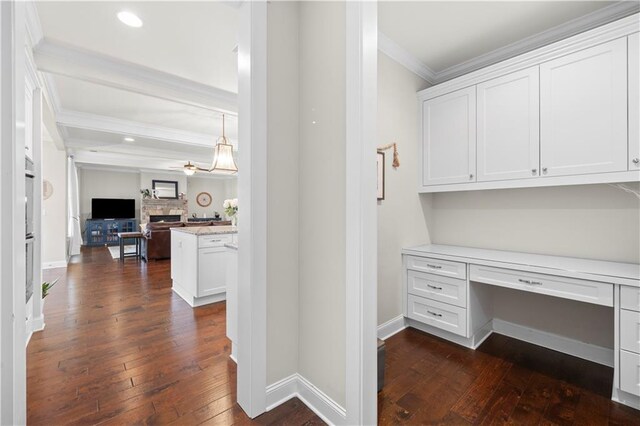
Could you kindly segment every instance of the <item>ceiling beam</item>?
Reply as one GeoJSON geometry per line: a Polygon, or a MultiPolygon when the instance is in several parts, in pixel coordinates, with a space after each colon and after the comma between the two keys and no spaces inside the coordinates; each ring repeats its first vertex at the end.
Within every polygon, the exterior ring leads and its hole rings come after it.
{"type": "Polygon", "coordinates": [[[150,68],[105,55],[56,42],[44,38],[33,50],[33,55],[39,71],[51,73],[127,91],[232,115],[237,115],[237,94],[150,68]]]}
{"type": "MultiPolygon", "coordinates": [[[[70,128],[83,129],[115,134],[174,142],[188,145],[199,146],[213,147],[215,142],[215,137],[211,135],[181,130],[127,120],[93,114],[74,111],[63,110],[58,112],[56,119],[58,125],[64,128],[70,128]]],[[[235,141],[229,138],[231,143],[235,145],[235,141]]],[[[63,130],[63,136],[68,140],[68,136],[65,135],[63,130]]]]}
{"type": "Polygon", "coordinates": [[[133,143],[124,142],[117,144],[109,144],[101,143],[90,140],[71,138],[66,142],[67,148],[72,149],[76,152],[81,150],[96,151],[99,153],[107,153],[124,154],[141,158],[156,158],[184,162],[189,161],[208,166],[212,162],[213,152],[211,148],[206,149],[204,148],[183,145],[174,150],[138,146],[133,143]]]}

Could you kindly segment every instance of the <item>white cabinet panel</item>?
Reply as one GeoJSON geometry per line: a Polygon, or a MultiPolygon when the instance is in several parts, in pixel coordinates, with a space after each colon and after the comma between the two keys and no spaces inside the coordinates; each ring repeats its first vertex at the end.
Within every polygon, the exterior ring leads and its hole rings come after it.
{"type": "Polygon", "coordinates": [[[629,393],[640,396],[640,355],[622,350],[620,352],[620,389],[629,393]]]}
{"type": "Polygon", "coordinates": [[[200,297],[224,292],[226,287],[226,280],[227,260],[228,254],[224,246],[219,247],[203,248],[198,249],[198,291],[197,296],[200,297]]]}
{"type": "Polygon", "coordinates": [[[419,297],[412,295],[408,295],[408,317],[417,321],[463,336],[467,337],[467,313],[466,309],[451,305],[419,297]]]}
{"type": "Polygon", "coordinates": [[[542,274],[521,271],[480,265],[470,265],[470,280],[493,285],[552,296],[612,307],[613,303],[613,285],[606,283],[542,274]]]}
{"type": "Polygon", "coordinates": [[[625,350],[640,353],[640,312],[630,311],[622,309],[620,312],[620,347],[625,350]]]}
{"type": "Polygon", "coordinates": [[[627,38],[622,38],[567,55],[540,65],[540,95],[541,132],[540,151],[542,176],[556,176],[619,171],[627,171],[627,38]]]}
{"type": "Polygon", "coordinates": [[[640,311],[640,288],[625,286],[621,286],[621,291],[620,295],[621,303],[621,308],[636,311],[640,311]]]}
{"type": "Polygon", "coordinates": [[[465,308],[467,307],[467,281],[465,280],[451,278],[409,270],[407,271],[408,293],[465,308]]]}
{"type": "Polygon", "coordinates": [[[33,96],[35,88],[35,85],[28,76],[25,82],[25,130],[25,156],[33,161],[33,151],[34,147],[33,140],[33,96]]]}
{"type": "Polygon", "coordinates": [[[629,111],[628,115],[629,125],[629,170],[640,170],[640,33],[636,33],[628,37],[628,67],[629,76],[628,81],[629,111]]]}
{"type": "Polygon", "coordinates": [[[438,259],[418,257],[419,256],[407,256],[407,269],[435,274],[460,279],[466,279],[466,264],[464,263],[438,259]]]}
{"type": "Polygon", "coordinates": [[[472,86],[423,102],[423,120],[422,185],[433,185],[475,182],[476,146],[476,87],[472,86]]]}
{"type": "Polygon", "coordinates": [[[536,66],[482,83],[477,86],[477,129],[477,169],[478,181],[488,181],[537,177],[539,173],[539,68],[536,66]]]}

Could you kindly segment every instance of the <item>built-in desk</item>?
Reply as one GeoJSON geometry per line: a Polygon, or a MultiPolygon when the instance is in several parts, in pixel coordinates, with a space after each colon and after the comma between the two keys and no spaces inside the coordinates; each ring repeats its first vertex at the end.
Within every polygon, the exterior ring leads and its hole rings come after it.
{"type": "Polygon", "coordinates": [[[614,367],[614,386],[611,398],[640,410],[640,265],[573,258],[440,245],[425,245],[402,250],[404,275],[403,310],[408,325],[465,346],[475,349],[493,332],[505,334],[543,346],[614,367]],[[614,348],[600,348],[579,340],[529,328],[524,324],[508,324],[493,317],[491,287],[500,287],[522,292],[523,297],[530,293],[605,307],[612,310],[611,332],[614,337],[614,348]]]}

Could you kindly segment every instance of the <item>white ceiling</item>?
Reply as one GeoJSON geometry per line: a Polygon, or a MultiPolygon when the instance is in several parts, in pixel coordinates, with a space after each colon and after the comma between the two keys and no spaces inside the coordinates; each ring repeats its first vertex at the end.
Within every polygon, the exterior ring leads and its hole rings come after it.
{"type": "Polygon", "coordinates": [[[601,1],[504,1],[500,2],[472,1],[463,2],[451,1],[424,1],[420,2],[382,1],[378,5],[379,30],[421,62],[436,73],[536,34],[614,3],[601,1]]]}
{"type": "Polygon", "coordinates": [[[211,163],[215,142],[222,133],[222,111],[226,111],[226,135],[237,149],[237,117],[234,112],[237,89],[237,55],[233,51],[237,44],[238,10],[231,2],[128,2],[114,1],[104,2],[86,1],[60,2],[38,1],[32,15],[38,28],[29,34],[42,34],[34,47],[35,63],[45,82],[57,129],[49,129],[49,134],[57,130],[69,152],[74,154],[78,163],[146,169],[166,169],[191,161],[207,168],[211,163]],[[142,28],[130,28],[118,20],[117,13],[124,10],[133,12],[143,20],[142,28]],[[123,142],[124,137],[134,137],[134,142],[123,142]]]}
{"type": "Polygon", "coordinates": [[[44,35],[50,39],[100,53],[232,92],[237,92],[237,59],[233,49],[237,45],[238,23],[238,10],[220,2],[158,1],[151,2],[93,1],[38,2],[37,6],[44,35]],[[122,10],[132,11],[141,18],[144,25],[140,28],[132,28],[122,24],[115,15],[122,10]]]}

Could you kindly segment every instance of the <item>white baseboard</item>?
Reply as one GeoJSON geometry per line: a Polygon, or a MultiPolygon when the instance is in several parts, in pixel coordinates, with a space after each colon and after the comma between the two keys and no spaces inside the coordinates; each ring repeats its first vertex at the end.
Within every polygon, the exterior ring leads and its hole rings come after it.
{"type": "Polygon", "coordinates": [[[45,326],[44,317],[40,317],[32,319],[31,324],[31,328],[33,332],[41,331],[44,330],[45,326]]]}
{"type": "Polygon", "coordinates": [[[494,332],[554,350],[610,367],[614,367],[614,350],[594,345],[551,333],[531,328],[494,318],[492,327],[494,332]]]}
{"type": "Polygon", "coordinates": [[[60,260],[62,261],[44,262],[42,264],[42,269],[67,268],[67,264],[68,264],[66,260],[60,260]]]}
{"type": "Polygon", "coordinates": [[[390,337],[403,330],[407,327],[404,315],[400,315],[378,326],[377,331],[377,335],[379,339],[384,340],[390,337]]]}
{"type": "Polygon", "coordinates": [[[268,386],[266,391],[267,411],[271,410],[292,398],[297,397],[326,423],[330,425],[346,425],[346,410],[334,401],[304,377],[296,373],[268,386]]]}

